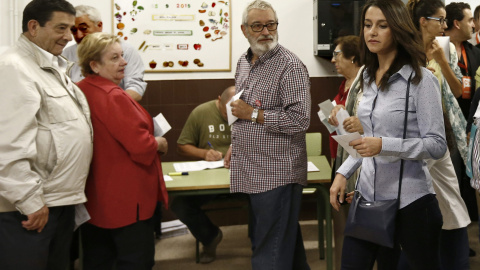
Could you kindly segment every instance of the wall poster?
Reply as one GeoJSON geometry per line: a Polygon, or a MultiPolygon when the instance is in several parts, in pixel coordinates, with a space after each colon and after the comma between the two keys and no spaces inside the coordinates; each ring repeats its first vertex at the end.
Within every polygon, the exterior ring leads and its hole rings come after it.
{"type": "Polygon", "coordinates": [[[137,49],[143,60],[146,72],[178,72],[231,71],[231,1],[173,0],[112,0],[113,9],[113,33],[130,44],[137,49]]]}

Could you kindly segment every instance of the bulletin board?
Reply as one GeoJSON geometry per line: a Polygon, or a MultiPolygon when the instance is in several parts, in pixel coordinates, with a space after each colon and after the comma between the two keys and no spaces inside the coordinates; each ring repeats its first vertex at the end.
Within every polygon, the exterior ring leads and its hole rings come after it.
{"type": "Polygon", "coordinates": [[[195,72],[218,71],[231,71],[231,1],[173,0],[112,0],[113,20],[113,33],[122,40],[126,41],[134,47],[140,55],[144,63],[146,72],[195,72]]]}

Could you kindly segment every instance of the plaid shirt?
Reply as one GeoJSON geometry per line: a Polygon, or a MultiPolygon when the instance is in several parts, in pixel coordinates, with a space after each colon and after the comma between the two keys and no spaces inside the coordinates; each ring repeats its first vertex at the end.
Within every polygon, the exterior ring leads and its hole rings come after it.
{"type": "Polygon", "coordinates": [[[253,107],[264,110],[264,124],[254,123],[248,120],[239,119],[233,124],[232,137],[232,152],[230,176],[231,182],[230,188],[232,192],[241,192],[250,194],[264,192],[286,184],[295,183],[306,185],[307,181],[307,161],[305,133],[310,123],[310,116],[311,104],[309,75],[306,67],[296,56],[281,45],[277,46],[259,58],[255,63],[251,64],[252,54],[250,49],[242,55],[238,63],[235,78],[236,91],[245,90],[240,98],[253,107]]]}

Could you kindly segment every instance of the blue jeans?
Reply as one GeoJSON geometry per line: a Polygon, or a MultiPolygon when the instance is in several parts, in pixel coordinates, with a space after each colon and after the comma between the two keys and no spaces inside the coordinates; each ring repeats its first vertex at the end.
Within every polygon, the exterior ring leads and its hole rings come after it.
{"type": "MultiPolygon", "coordinates": [[[[396,225],[396,240],[397,246],[401,246],[404,254],[408,263],[412,269],[433,270],[440,270],[439,249],[440,230],[443,224],[442,217],[437,200],[433,194],[428,194],[403,208],[398,211],[396,225]]],[[[350,237],[345,237],[342,253],[342,262],[341,269],[359,269],[357,270],[371,269],[380,252],[384,253],[378,259],[384,263],[381,269],[396,269],[399,257],[398,249],[388,249],[370,242],[350,237]],[[389,266],[386,262],[390,262],[389,266]]]]}
{"type": "Polygon", "coordinates": [[[252,244],[252,270],[297,270],[310,269],[307,263],[300,227],[298,221],[303,187],[298,184],[289,184],[269,191],[255,194],[250,194],[250,199],[252,214],[252,234],[251,238],[252,244]]]}

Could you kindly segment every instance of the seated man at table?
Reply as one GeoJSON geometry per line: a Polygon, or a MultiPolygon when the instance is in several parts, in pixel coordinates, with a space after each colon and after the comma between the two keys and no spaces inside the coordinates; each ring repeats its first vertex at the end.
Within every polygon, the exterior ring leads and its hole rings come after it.
{"type": "MultiPolygon", "coordinates": [[[[189,116],[177,141],[177,150],[180,155],[190,159],[212,161],[217,161],[223,158],[231,143],[231,128],[228,124],[227,118],[226,105],[235,93],[235,87],[231,86],[224,90],[222,94],[216,99],[202,104],[196,107],[189,116]]],[[[203,246],[203,250],[200,256],[200,263],[209,263],[215,260],[216,254],[216,248],[222,239],[222,233],[220,229],[213,224],[201,208],[205,204],[215,198],[218,195],[200,195],[196,196],[180,196],[173,199],[171,208],[181,221],[185,223],[195,238],[201,242],[203,246]]]]}

